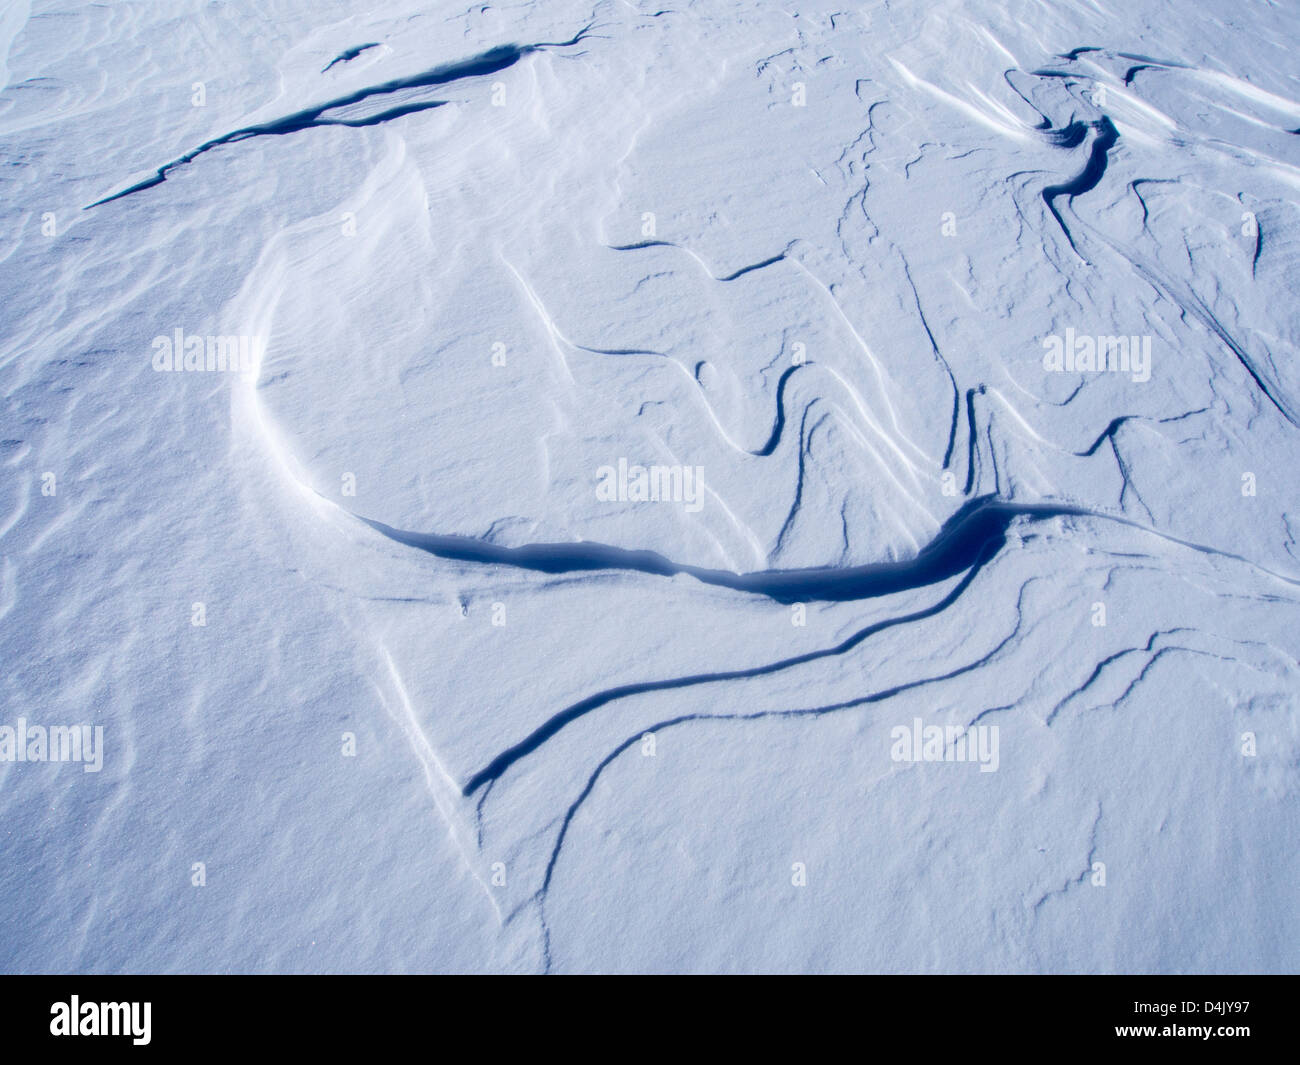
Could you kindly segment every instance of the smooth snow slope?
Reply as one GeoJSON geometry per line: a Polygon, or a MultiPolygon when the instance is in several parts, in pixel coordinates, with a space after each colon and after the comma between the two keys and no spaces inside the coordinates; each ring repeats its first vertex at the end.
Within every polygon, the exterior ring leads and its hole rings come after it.
{"type": "Polygon", "coordinates": [[[0,12],[0,373],[5,401],[0,587],[5,726],[102,725],[104,768],[0,759],[0,971],[1294,971],[1300,963],[1300,557],[1295,510],[1300,442],[1300,12],[1283,3],[1030,2],[550,4],[179,1],[61,7],[37,1],[0,12]],[[915,723],[996,729],[996,762],[903,760],[897,744],[915,723]],[[177,332],[244,340],[248,373],[157,370],[177,332]],[[1143,356],[1119,371],[1048,367],[1054,344],[1120,336],[1143,356]],[[639,500],[629,467],[670,467],[678,500],[639,500]]]}

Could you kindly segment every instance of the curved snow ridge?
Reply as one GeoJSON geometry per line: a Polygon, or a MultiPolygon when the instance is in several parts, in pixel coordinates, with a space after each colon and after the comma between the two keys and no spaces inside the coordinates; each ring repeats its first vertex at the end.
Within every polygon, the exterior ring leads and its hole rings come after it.
{"type": "Polygon", "coordinates": [[[1016,504],[985,497],[969,500],[942,526],[935,538],[912,559],[839,568],[831,567],[762,570],[738,573],[676,562],[654,551],[629,549],[591,541],[529,544],[515,547],[497,545],[472,537],[403,531],[358,514],[360,520],[392,540],[448,560],[489,565],[503,565],[550,574],[619,571],[666,577],[690,576],[700,583],[769,598],[779,603],[856,601],[889,595],[935,584],[972,569],[992,550],[1002,547],[1008,527],[1017,518],[1036,520],[1093,514],[1085,508],[1047,503],[1016,504]]]}
{"type": "MultiPolygon", "coordinates": [[[[637,347],[596,347],[573,340],[562,331],[556,320],[528,280],[512,262],[502,256],[501,260],[518,282],[525,297],[536,313],[560,361],[560,365],[568,382],[573,383],[573,373],[561,345],[578,352],[615,358],[648,357],[665,360],[674,367],[683,379],[691,383],[693,397],[698,400],[720,438],[736,453],[761,458],[770,457],[779,445],[785,421],[784,398],[786,385],[793,371],[799,367],[791,367],[783,374],[778,383],[773,427],[766,442],[757,450],[753,450],[734,437],[700,385],[698,376],[667,352],[637,347]]],[[[679,246],[657,241],[633,247],[679,246]]],[[[763,265],[786,259],[784,253],[763,265]]],[[[750,267],[741,270],[738,276],[758,267],[750,267]]],[[[703,265],[699,257],[683,248],[689,254],[703,265]]],[[[723,282],[734,278],[712,278],[723,282]]]]}
{"type": "MultiPolygon", "coordinates": [[[[1220,319],[1192,289],[1132,247],[1123,245],[1090,226],[1086,226],[1087,231],[1128,262],[1137,273],[1165,295],[1186,315],[1199,322],[1223,344],[1247,373],[1259,394],[1293,427],[1300,427],[1291,399],[1286,396],[1280,384],[1270,380],[1241,342],[1234,337],[1220,319]]],[[[1258,242],[1254,256],[1258,256],[1258,242]]]]}
{"type": "MultiPolygon", "coordinates": [[[[1104,177],[1109,160],[1109,152],[1115,145],[1120,135],[1108,115],[1098,120],[1087,125],[1094,132],[1086,161],[1079,173],[1066,181],[1045,187],[1042,191],[1044,201],[1063,232],[1072,249],[1079,253],[1071,231],[1064,221],[1054,202],[1061,195],[1071,199],[1094,189],[1104,177]]],[[[1073,130],[1077,122],[1059,132],[1067,137],[1062,146],[1071,146],[1067,143],[1073,133],[1077,132],[1076,144],[1083,140],[1083,130],[1073,130]]]]}
{"type": "Polygon", "coordinates": [[[754,263],[743,266],[726,275],[718,275],[702,257],[687,246],[670,241],[654,239],[622,245],[603,245],[609,251],[628,252],[658,248],[671,248],[685,253],[695,260],[710,279],[719,282],[729,282],[751,273],[787,260],[793,246],[793,241],[781,252],[754,263]]]}
{"type": "MultiPolygon", "coordinates": [[[[869,624],[835,645],[746,668],[687,675],[658,680],[627,684],[597,692],[558,712],[517,743],[503,750],[486,766],[466,782],[462,792],[468,796],[499,779],[515,764],[536,751],[568,725],[611,702],[642,694],[686,688],[706,684],[752,679],[769,675],[812,662],[844,655],[874,635],[899,626],[921,621],[939,614],[957,601],[974,580],[979,570],[996,552],[988,551],[953,587],[936,602],[906,614],[893,616],[869,624]]],[[[823,709],[832,710],[887,698],[920,682],[907,682],[881,693],[823,709]]]]}
{"type": "MultiPolygon", "coordinates": [[[[672,728],[687,724],[818,717],[887,701],[903,693],[933,684],[945,682],[975,671],[989,664],[1019,637],[1024,621],[1022,605],[1026,586],[1022,584],[1018,598],[1015,624],[989,649],[969,660],[937,675],[916,677],[861,696],[815,707],[777,710],[760,710],[748,713],[713,713],[693,712],[678,715],[642,728],[612,748],[596,765],[581,791],[568,807],[562,819],[538,890],[532,898],[541,906],[547,896],[558,860],[571,824],[578,810],[590,795],[598,779],[620,754],[641,740],[647,731],[657,734],[672,728]]],[[[974,577],[972,573],[937,603],[914,613],[868,626],[837,648],[762,668],[757,672],[768,672],[794,664],[808,657],[843,653],[875,633],[898,624],[924,619],[941,611],[957,598],[974,577]]],[[[692,678],[685,678],[692,683],[699,682],[692,678]]],[[[731,679],[721,676],[712,679],[731,679]]]]}
{"type": "Polygon", "coordinates": [[[417,74],[366,87],[328,101],[316,107],[304,109],[279,119],[240,128],[210,140],[158,168],[153,174],[117,192],[89,204],[84,209],[96,207],[162,184],[170,172],[191,162],[201,155],[217,147],[259,136],[282,136],[308,129],[335,126],[359,128],[381,124],[403,116],[444,106],[449,100],[420,100],[402,103],[363,117],[327,117],[327,113],[381,97],[409,90],[445,85],[468,79],[495,74],[512,67],[525,57],[538,52],[569,47],[583,40],[591,28],[590,24],[568,41],[527,44],[503,44],[471,57],[435,67],[417,74]]]}
{"type": "Polygon", "coordinates": [[[336,65],[348,63],[357,58],[364,52],[380,46],[378,42],[371,42],[349,48],[337,55],[322,69],[321,73],[327,72],[336,65]]]}
{"type": "Polygon", "coordinates": [[[984,127],[1015,142],[1022,142],[1028,139],[1031,128],[1002,104],[968,84],[967,89],[977,100],[978,104],[962,98],[915,73],[894,56],[888,56],[889,62],[909,88],[922,90],[984,127]]]}
{"type": "MultiPolygon", "coordinates": [[[[574,340],[562,330],[558,322],[524,274],[508,259],[501,255],[501,262],[513,275],[548,336],[567,380],[573,382],[573,371],[562,348],[613,358],[646,357],[667,360],[692,387],[693,398],[698,400],[720,438],[737,454],[758,458],[770,458],[780,446],[788,419],[786,392],[795,371],[802,370],[806,377],[813,367],[829,376],[830,383],[844,392],[852,409],[870,436],[891,453],[915,486],[924,474],[925,453],[903,433],[894,406],[888,401],[886,381],[878,361],[842,310],[832,291],[792,253],[797,241],[790,241],[782,252],[720,276],[691,248],[668,241],[651,240],[629,245],[601,245],[607,250],[619,252],[663,248],[682,252],[695,261],[710,280],[724,284],[780,263],[789,263],[803,277],[809,281],[864,354],[879,386],[887,410],[877,417],[855,384],[830,366],[811,359],[789,367],[780,375],[776,389],[774,419],[766,440],[756,448],[745,445],[728,426],[702,388],[697,374],[668,352],[642,347],[599,347],[574,340]],[[887,417],[893,432],[884,424],[887,417]]],[[[908,492],[900,480],[893,478],[901,491],[908,492]]]]}
{"type": "MultiPolygon", "coordinates": [[[[1300,426],[1293,402],[1287,397],[1280,383],[1261,368],[1257,359],[1235,338],[1207,305],[1185,282],[1180,282],[1133,247],[1115,240],[1101,229],[1076,217],[1080,232],[1068,226],[1056,201],[1063,196],[1069,201],[1098,187],[1106,175],[1112,157],[1111,153],[1120,140],[1119,130],[1108,114],[1087,122],[1076,119],[1054,128],[1048,118],[1040,130],[1055,147],[1074,148],[1090,137],[1085,164],[1074,177],[1046,186],[1041,191],[1042,199],[1073,251],[1088,265],[1094,264],[1086,253],[1089,239],[1097,240],[1129,263],[1136,272],[1176,304],[1185,315],[1198,321],[1212,334],[1217,337],[1247,373],[1256,389],[1292,426],[1300,426]]],[[[1142,205],[1144,227],[1148,209],[1136,186],[1155,179],[1137,178],[1127,185],[1142,205]]],[[[1202,73],[1184,64],[1150,59],[1147,65],[1202,73]]],[[[1262,231],[1257,235],[1252,262],[1252,275],[1263,244],[1262,231]]],[[[1260,95],[1280,109],[1285,99],[1257,90],[1260,95]]],[[[1035,76],[1068,77],[1065,73],[1039,70],[1032,72],[1035,76]]],[[[1086,47],[1061,57],[1074,60],[1079,52],[1096,51],[1086,47]]],[[[1251,153],[1258,165],[1270,165],[1266,157],[1251,153]]],[[[1115,53],[1126,59],[1146,59],[1131,53],[1115,53]]],[[[1147,107],[1134,96],[1133,101],[1147,107]]],[[[1162,120],[1172,123],[1165,115],[1162,120]]]]}
{"type": "Polygon", "coordinates": [[[393,541],[451,561],[508,566],[552,575],[588,572],[626,572],[665,577],[689,576],[704,584],[769,598],[781,604],[859,601],[919,589],[977,569],[1005,544],[1008,530],[1015,520],[1040,521],[1072,517],[1110,521],[1143,532],[1180,547],[1243,564],[1269,578],[1300,588],[1300,577],[1277,572],[1239,554],[1173,536],[1135,520],[1085,506],[1061,502],[1014,502],[987,495],[968,500],[944,523],[932,541],[911,559],[855,566],[759,570],[739,573],[676,562],[652,550],[625,548],[592,541],[539,543],[508,547],[472,537],[401,530],[356,513],[354,517],[393,541]]]}

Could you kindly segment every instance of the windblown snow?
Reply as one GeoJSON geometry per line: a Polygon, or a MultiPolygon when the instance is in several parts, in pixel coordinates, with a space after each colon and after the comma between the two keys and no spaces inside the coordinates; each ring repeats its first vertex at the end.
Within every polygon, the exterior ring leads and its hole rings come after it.
{"type": "Polygon", "coordinates": [[[1300,516],[1296,512],[1300,435],[1300,13],[1288,3],[1024,0],[774,4],[751,0],[482,4],[281,0],[56,5],[38,0],[0,10],[0,374],[5,402],[0,510],[0,969],[7,971],[1293,972],[1300,964],[1300,516]]]}

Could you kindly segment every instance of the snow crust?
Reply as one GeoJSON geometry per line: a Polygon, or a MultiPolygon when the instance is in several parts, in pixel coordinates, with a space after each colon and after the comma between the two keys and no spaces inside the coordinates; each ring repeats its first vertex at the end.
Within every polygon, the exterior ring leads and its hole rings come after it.
{"type": "Polygon", "coordinates": [[[1296,470],[1300,455],[1300,69],[1300,16],[1284,4],[958,2],[776,5],[754,1],[481,4],[280,0],[60,6],[38,1],[0,10],[0,269],[2,726],[103,725],[103,769],[0,759],[0,969],[7,971],[1293,972],[1300,963],[1300,581],[1296,470]],[[952,756],[958,731],[996,727],[997,768],[952,756]],[[914,726],[950,728],[939,761],[898,756],[914,726]],[[205,368],[221,338],[244,339],[247,373],[205,368]],[[636,468],[656,467],[667,499],[639,499],[636,468]],[[185,369],[185,337],[200,337],[202,368],[185,369]]]}

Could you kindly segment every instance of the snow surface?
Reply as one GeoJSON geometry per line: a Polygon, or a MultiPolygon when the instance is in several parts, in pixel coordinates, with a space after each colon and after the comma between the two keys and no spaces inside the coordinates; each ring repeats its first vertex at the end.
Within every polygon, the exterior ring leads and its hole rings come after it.
{"type": "Polygon", "coordinates": [[[282,0],[57,5],[8,1],[0,11],[0,310],[3,725],[103,725],[103,769],[0,760],[0,969],[7,971],[1294,971],[1300,964],[1300,553],[1294,509],[1300,451],[1300,14],[1291,2],[960,2],[778,5],[751,0],[488,4],[282,0]],[[895,729],[923,725],[998,727],[997,767],[895,758],[895,729]],[[1046,369],[1047,337],[1148,337],[1150,374],[1046,369]],[[251,373],[156,371],[156,338],[254,337],[251,373]],[[703,470],[698,506],[598,490],[618,461],[703,470]]]}

